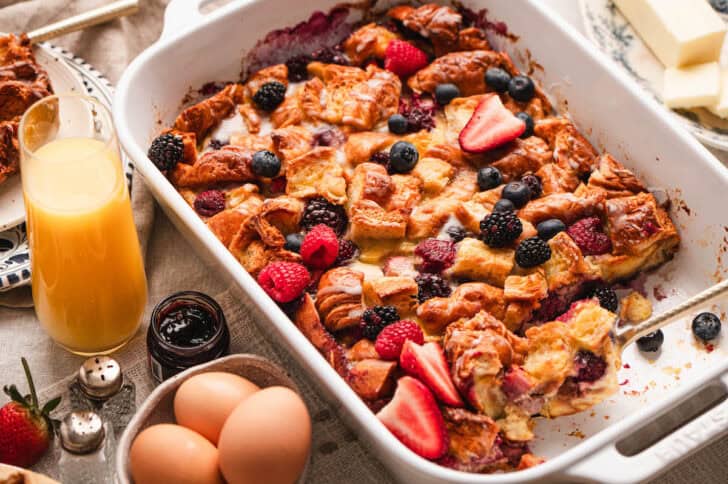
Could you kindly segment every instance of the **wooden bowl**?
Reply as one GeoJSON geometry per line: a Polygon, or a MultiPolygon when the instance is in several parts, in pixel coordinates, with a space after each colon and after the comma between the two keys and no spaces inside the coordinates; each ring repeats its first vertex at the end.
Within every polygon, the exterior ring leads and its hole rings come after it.
{"type": "MultiPolygon", "coordinates": [[[[261,388],[273,386],[282,386],[290,388],[300,394],[298,387],[282,368],[265,358],[251,354],[235,354],[193,367],[168,379],[155,388],[139,408],[120,438],[116,452],[116,470],[120,484],[133,484],[128,465],[129,452],[134,439],[141,431],[150,426],[162,423],[174,423],[173,401],[177,388],[186,380],[195,375],[208,372],[227,372],[239,375],[249,380],[261,388]]],[[[298,482],[302,484],[305,480],[311,457],[298,482]]]]}

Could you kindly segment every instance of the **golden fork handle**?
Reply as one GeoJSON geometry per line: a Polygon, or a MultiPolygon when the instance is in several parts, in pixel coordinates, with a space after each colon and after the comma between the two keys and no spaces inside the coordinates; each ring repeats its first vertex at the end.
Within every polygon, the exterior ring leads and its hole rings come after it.
{"type": "Polygon", "coordinates": [[[52,38],[80,30],[115,19],[124,16],[133,14],[137,12],[139,8],[138,0],[120,0],[51,24],[32,31],[27,34],[32,44],[33,43],[43,42],[52,38]]]}
{"type": "Polygon", "coordinates": [[[619,346],[623,348],[632,343],[641,337],[658,330],[686,312],[706,303],[724,294],[728,293],[728,279],[727,279],[707,289],[687,300],[668,310],[650,318],[639,324],[625,327],[625,329],[617,333],[616,339],[619,346]]]}

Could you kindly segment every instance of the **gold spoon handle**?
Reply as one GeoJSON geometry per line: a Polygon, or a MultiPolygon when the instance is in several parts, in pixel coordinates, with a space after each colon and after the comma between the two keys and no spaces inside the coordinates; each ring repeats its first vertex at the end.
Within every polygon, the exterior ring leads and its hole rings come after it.
{"type": "Polygon", "coordinates": [[[620,347],[623,348],[632,343],[641,337],[658,330],[686,312],[695,308],[728,292],[728,279],[727,279],[705,290],[689,299],[666,311],[650,318],[639,324],[632,326],[628,326],[623,330],[617,334],[617,342],[620,347]]]}
{"type": "Polygon", "coordinates": [[[56,37],[80,30],[102,23],[124,16],[133,14],[137,12],[139,8],[138,0],[120,0],[60,21],[51,24],[32,31],[27,34],[32,44],[42,42],[56,37]]]}

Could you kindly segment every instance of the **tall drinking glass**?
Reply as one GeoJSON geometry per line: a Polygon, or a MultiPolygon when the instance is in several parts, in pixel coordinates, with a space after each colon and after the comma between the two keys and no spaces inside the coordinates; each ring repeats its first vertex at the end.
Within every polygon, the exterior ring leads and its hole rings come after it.
{"type": "Polygon", "coordinates": [[[54,341],[71,352],[84,355],[109,353],[123,346],[138,329],[147,298],[145,272],[117,141],[109,110],[95,99],[77,95],[49,96],[35,104],[25,113],[20,123],[18,135],[21,149],[21,173],[31,258],[32,290],[36,314],[42,326],[54,341]]]}

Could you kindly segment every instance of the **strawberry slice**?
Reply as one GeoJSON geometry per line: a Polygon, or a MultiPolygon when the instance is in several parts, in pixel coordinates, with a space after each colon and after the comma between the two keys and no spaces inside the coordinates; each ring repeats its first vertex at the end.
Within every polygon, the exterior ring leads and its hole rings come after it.
{"type": "Polygon", "coordinates": [[[451,378],[443,350],[437,342],[430,342],[420,346],[409,339],[405,344],[400,356],[400,367],[409,374],[416,377],[427,385],[441,402],[447,405],[455,407],[464,407],[463,402],[458,393],[451,378]]]}
{"type": "Polygon", "coordinates": [[[376,414],[379,419],[400,441],[418,455],[428,459],[437,459],[443,456],[448,450],[449,440],[443,416],[431,392],[424,384],[409,376],[404,376],[398,380],[396,391],[391,401],[376,414]]]}
{"type": "Polygon", "coordinates": [[[523,134],[526,129],[525,123],[506,108],[496,94],[485,95],[478,104],[472,116],[459,135],[459,143],[462,150],[471,153],[482,153],[514,140],[523,134]]]}

